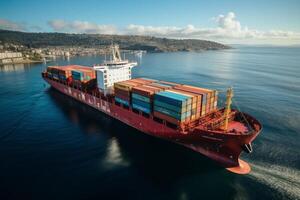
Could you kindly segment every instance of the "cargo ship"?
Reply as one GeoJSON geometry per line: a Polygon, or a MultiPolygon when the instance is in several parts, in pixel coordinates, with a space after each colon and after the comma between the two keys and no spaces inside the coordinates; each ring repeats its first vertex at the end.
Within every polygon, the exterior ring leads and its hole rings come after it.
{"type": "Polygon", "coordinates": [[[225,107],[218,107],[218,91],[189,85],[145,78],[131,78],[131,71],[138,63],[121,59],[118,45],[111,45],[112,53],[111,60],[105,62],[101,64],[90,67],[76,65],[60,66],[49,66],[42,74],[43,79],[51,86],[62,93],[96,109],[144,133],[179,144],[202,154],[212,159],[228,170],[238,174],[246,174],[250,172],[251,168],[249,164],[239,158],[242,152],[252,153],[252,142],[257,136],[261,132],[262,126],[259,121],[250,115],[231,108],[233,93],[233,88],[228,88],[225,107]]]}

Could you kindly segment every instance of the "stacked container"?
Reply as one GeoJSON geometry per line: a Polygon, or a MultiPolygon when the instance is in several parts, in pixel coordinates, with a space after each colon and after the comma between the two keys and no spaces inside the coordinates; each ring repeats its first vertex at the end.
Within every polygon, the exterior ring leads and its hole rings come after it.
{"type": "Polygon", "coordinates": [[[138,83],[128,80],[129,81],[125,81],[114,83],[115,99],[115,101],[124,105],[129,106],[130,106],[131,102],[131,92],[132,88],[137,86],[142,85],[142,83],[138,83]]]}
{"type": "Polygon", "coordinates": [[[73,79],[76,80],[83,82],[85,82],[89,81],[93,79],[96,79],[96,74],[94,70],[92,69],[85,68],[81,67],[83,68],[76,68],[74,71],[74,69],[71,71],[73,79]]]}
{"type": "Polygon", "coordinates": [[[173,88],[180,90],[180,91],[189,92],[199,95],[201,95],[202,100],[201,105],[201,112],[200,116],[204,116],[204,115],[217,109],[217,102],[216,104],[217,98],[217,91],[213,90],[206,89],[192,86],[186,85],[182,85],[180,86],[176,86],[173,88]]]}
{"type": "Polygon", "coordinates": [[[164,91],[156,93],[154,96],[154,113],[153,111],[154,116],[165,120],[174,124],[179,124],[183,122],[189,121],[192,114],[192,97],[190,96],[178,93],[171,90],[167,90],[169,91],[164,91]]]}
{"type": "Polygon", "coordinates": [[[73,85],[81,89],[87,90],[95,88],[97,84],[96,77],[96,71],[88,67],[80,66],[76,66],[76,65],[74,66],[69,66],[69,69],[71,69],[71,72],[73,81],[73,85]]]}
{"type": "Polygon", "coordinates": [[[126,81],[115,83],[114,87],[115,93],[115,101],[124,105],[130,106],[134,109],[149,114],[153,113],[154,116],[174,124],[178,125],[184,122],[193,121],[213,111],[217,108],[217,91],[191,86],[179,84],[170,82],[153,80],[154,79],[137,78],[139,79],[133,79],[126,81]]]}
{"type": "Polygon", "coordinates": [[[67,81],[68,84],[71,84],[76,87],[80,89],[88,90],[93,89],[97,86],[96,78],[96,74],[94,70],[91,68],[82,66],[74,65],[70,65],[66,66],[51,66],[47,67],[47,76],[54,79],[58,80],[67,81]]]}
{"type": "Polygon", "coordinates": [[[163,90],[170,89],[173,87],[170,85],[168,85],[157,82],[154,82],[147,85],[149,86],[162,89],[163,90]]]}
{"type": "Polygon", "coordinates": [[[158,81],[158,83],[166,85],[172,87],[179,86],[183,84],[174,83],[172,82],[162,81],[158,81]]]}
{"type": "Polygon", "coordinates": [[[61,69],[60,69],[59,73],[59,77],[60,79],[65,81],[66,80],[70,77],[71,77],[72,73],[71,75],[71,70],[68,68],[63,68],[61,69]]]}
{"type": "Polygon", "coordinates": [[[132,107],[135,109],[143,112],[149,114],[152,112],[153,108],[153,95],[157,92],[161,91],[161,89],[145,85],[140,86],[134,87],[132,89],[132,107]]]}
{"type": "Polygon", "coordinates": [[[47,66],[47,71],[48,77],[49,77],[59,80],[67,80],[67,78],[71,76],[71,71],[68,66],[49,66],[48,68],[47,66]]]}
{"type": "Polygon", "coordinates": [[[170,91],[180,94],[184,95],[192,99],[191,108],[191,115],[190,120],[192,121],[199,118],[201,115],[202,96],[198,94],[193,93],[185,91],[183,91],[175,89],[171,89],[170,91]]]}

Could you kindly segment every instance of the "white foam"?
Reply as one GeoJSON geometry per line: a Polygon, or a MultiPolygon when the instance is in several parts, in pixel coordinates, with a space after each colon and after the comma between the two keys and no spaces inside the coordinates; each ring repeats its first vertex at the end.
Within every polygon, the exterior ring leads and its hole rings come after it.
{"type": "Polygon", "coordinates": [[[252,172],[250,173],[250,177],[253,178],[270,187],[281,193],[281,194],[293,199],[300,199],[300,171],[296,169],[277,165],[272,165],[264,163],[258,163],[256,164],[251,164],[252,168],[252,172]]]}

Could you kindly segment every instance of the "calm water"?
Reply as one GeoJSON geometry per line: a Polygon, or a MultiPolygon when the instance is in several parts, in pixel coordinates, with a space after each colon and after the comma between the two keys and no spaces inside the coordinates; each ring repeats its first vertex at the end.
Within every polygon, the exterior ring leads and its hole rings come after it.
{"type": "MultiPolygon", "coordinates": [[[[270,199],[300,199],[300,48],[268,48],[240,47],[232,50],[197,53],[168,53],[146,54],[139,60],[140,66],[135,68],[132,74],[136,77],[143,76],[213,88],[223,91],[229,86],[233,86],[235,93],[235,106],[241,110],[250,113],[261,121],[264,127],[262,134],[256,139],[253,145],[254,150],[253,154],[243,154],[242,158],[251,163],[252,173],[242,176],[229,173],[208,159],[192,151],[176,145],[147,136],[63,95],[52,89],[41,80],[40,73],[47,65],[60,64],[74,64],[91,65],[102,62],[103,57],[75,57],[68,61],[61,59],[51,63],[42,64],[7,66],[0,68],[0,162],[0,199],[156,199],[270,199]]],[[[224,102],[224,92],[221,98],[224,102]]]]}

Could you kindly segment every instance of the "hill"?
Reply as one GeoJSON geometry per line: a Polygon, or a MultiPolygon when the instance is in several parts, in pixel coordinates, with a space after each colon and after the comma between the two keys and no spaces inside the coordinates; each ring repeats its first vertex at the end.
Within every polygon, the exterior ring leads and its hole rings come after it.
{"type": "Polygon", "coordinates": [[[86,47],[105,46],[109,45],[113,42],[119,44],[121,49],[132,50],[145,50],[149,52],[161,52],[184,51],[195,51],[212,50],[227,49],[231,47],[215,42],[203,40],[189,39],[174,39],[160,38],[148,36],[124,35],[113,35],[91,34],[80,34],[58,33],[43,33],[21,32],[16,31],[0,30],[0,40],[3,43],[9,43],[27,46],[28,47],[35,48],[53,46],[79,46],[86,47]]]}

